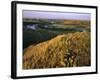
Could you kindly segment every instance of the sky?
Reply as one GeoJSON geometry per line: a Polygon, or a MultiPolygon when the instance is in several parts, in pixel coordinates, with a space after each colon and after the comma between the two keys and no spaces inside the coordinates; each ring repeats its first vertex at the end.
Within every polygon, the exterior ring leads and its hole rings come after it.
{"type": "Polygon", "coordinates": [[[39,11],[33,11],[29,10],[31,11],[27,10],[24,10],[22,15],[24,19],[25,18],[36,19],[64,19],[77,20],[90,20],[91,18],[91,14],[87,13],[78,13],[64,12],[53,12],[39,11]]]}

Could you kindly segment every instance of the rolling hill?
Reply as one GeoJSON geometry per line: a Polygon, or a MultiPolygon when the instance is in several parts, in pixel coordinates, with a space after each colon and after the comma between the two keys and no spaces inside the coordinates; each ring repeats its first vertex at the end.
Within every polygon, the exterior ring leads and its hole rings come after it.
{"type": "Polygon", "coordinates": [[[71,33],[58,35],[55,37],[49,40],[36,44],[37,45],[32,44],[26,48],[25,47],[23,54],[24,52],[23,57],[23,69],[32,69],[49,68],[55,68],[60,67],[58,68],[65,67],[74,67],[89,66],[91,65],[91,61],[90,56],[91,56],[90,51],[90,32],[74,32],[76,33],[71,33]]]}

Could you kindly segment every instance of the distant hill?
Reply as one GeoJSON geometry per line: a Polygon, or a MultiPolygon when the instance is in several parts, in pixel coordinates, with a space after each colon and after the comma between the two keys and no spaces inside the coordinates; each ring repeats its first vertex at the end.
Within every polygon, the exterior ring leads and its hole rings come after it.
{"type": "Polygon", "coordinates": [[[76,33],[71,33],[59,35],[55,37],[50,40],[39,43],[36,45],[31,45],[25,49],[24,48],[23,61],[23,69],[28,69],[45,68],[49,68],[64,67],[85,66],[89,66],[91,65],[90,61],[91,63],[90,54],[91,56],[90,51],[90,32],[74,32],[76,33]]]}
{"type": "MultiPolygon", "coordinates": [[[[55,25],[55,24],[62,25],[67,25],[64,27],[66,28],[66,26],[71,25],[74,25],[75,27],[78,26],[84,27],[87,28],[87,27],[90,28],[90,23],[91,25],[90,21],[91,22],[90,20],[61,20],[57,19],[59,20],[55,19],[23,19],[23,22],[29,24],[27,23],[34,24],[42,24],[51,25],[49,24],[55,25]],[[76,25],[77,26],[75,26],[75,25],[76,25]]],[[[57,27],[58,26],[56,26],[56,27],[57,27]]]]}

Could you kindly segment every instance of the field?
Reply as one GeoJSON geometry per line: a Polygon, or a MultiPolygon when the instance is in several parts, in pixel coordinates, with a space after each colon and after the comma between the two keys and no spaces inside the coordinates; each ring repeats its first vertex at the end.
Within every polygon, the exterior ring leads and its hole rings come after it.
{"type": "Polygon", "coordinates": [[[31,69],[44,68],[48,68],[65,67],[73,67],[90,66],[91,64],[91,60],[90,55],[91,57],[90,50],[90,32],[91,34],[90,27],[90,21],[82,20],[65,20],[41,19],[23,19],[23,69],[31,69]]]}

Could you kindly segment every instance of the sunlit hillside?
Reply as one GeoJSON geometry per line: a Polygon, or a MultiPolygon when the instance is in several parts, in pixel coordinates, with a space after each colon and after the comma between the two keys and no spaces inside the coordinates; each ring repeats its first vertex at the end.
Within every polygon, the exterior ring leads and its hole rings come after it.
{"type": "Polygon", "coordinates": [[[55,37],[49,40],[36,44],[37,45],[32,44],[28,47],[24,49],[23,60],[23,69],[31,69],[44,68],[48,68],[65,67],[72,67],[85,66],[89,66],[91,65],[90,52],[90,32],[76,32],[74,33],[62,34],[55,37]]]}

